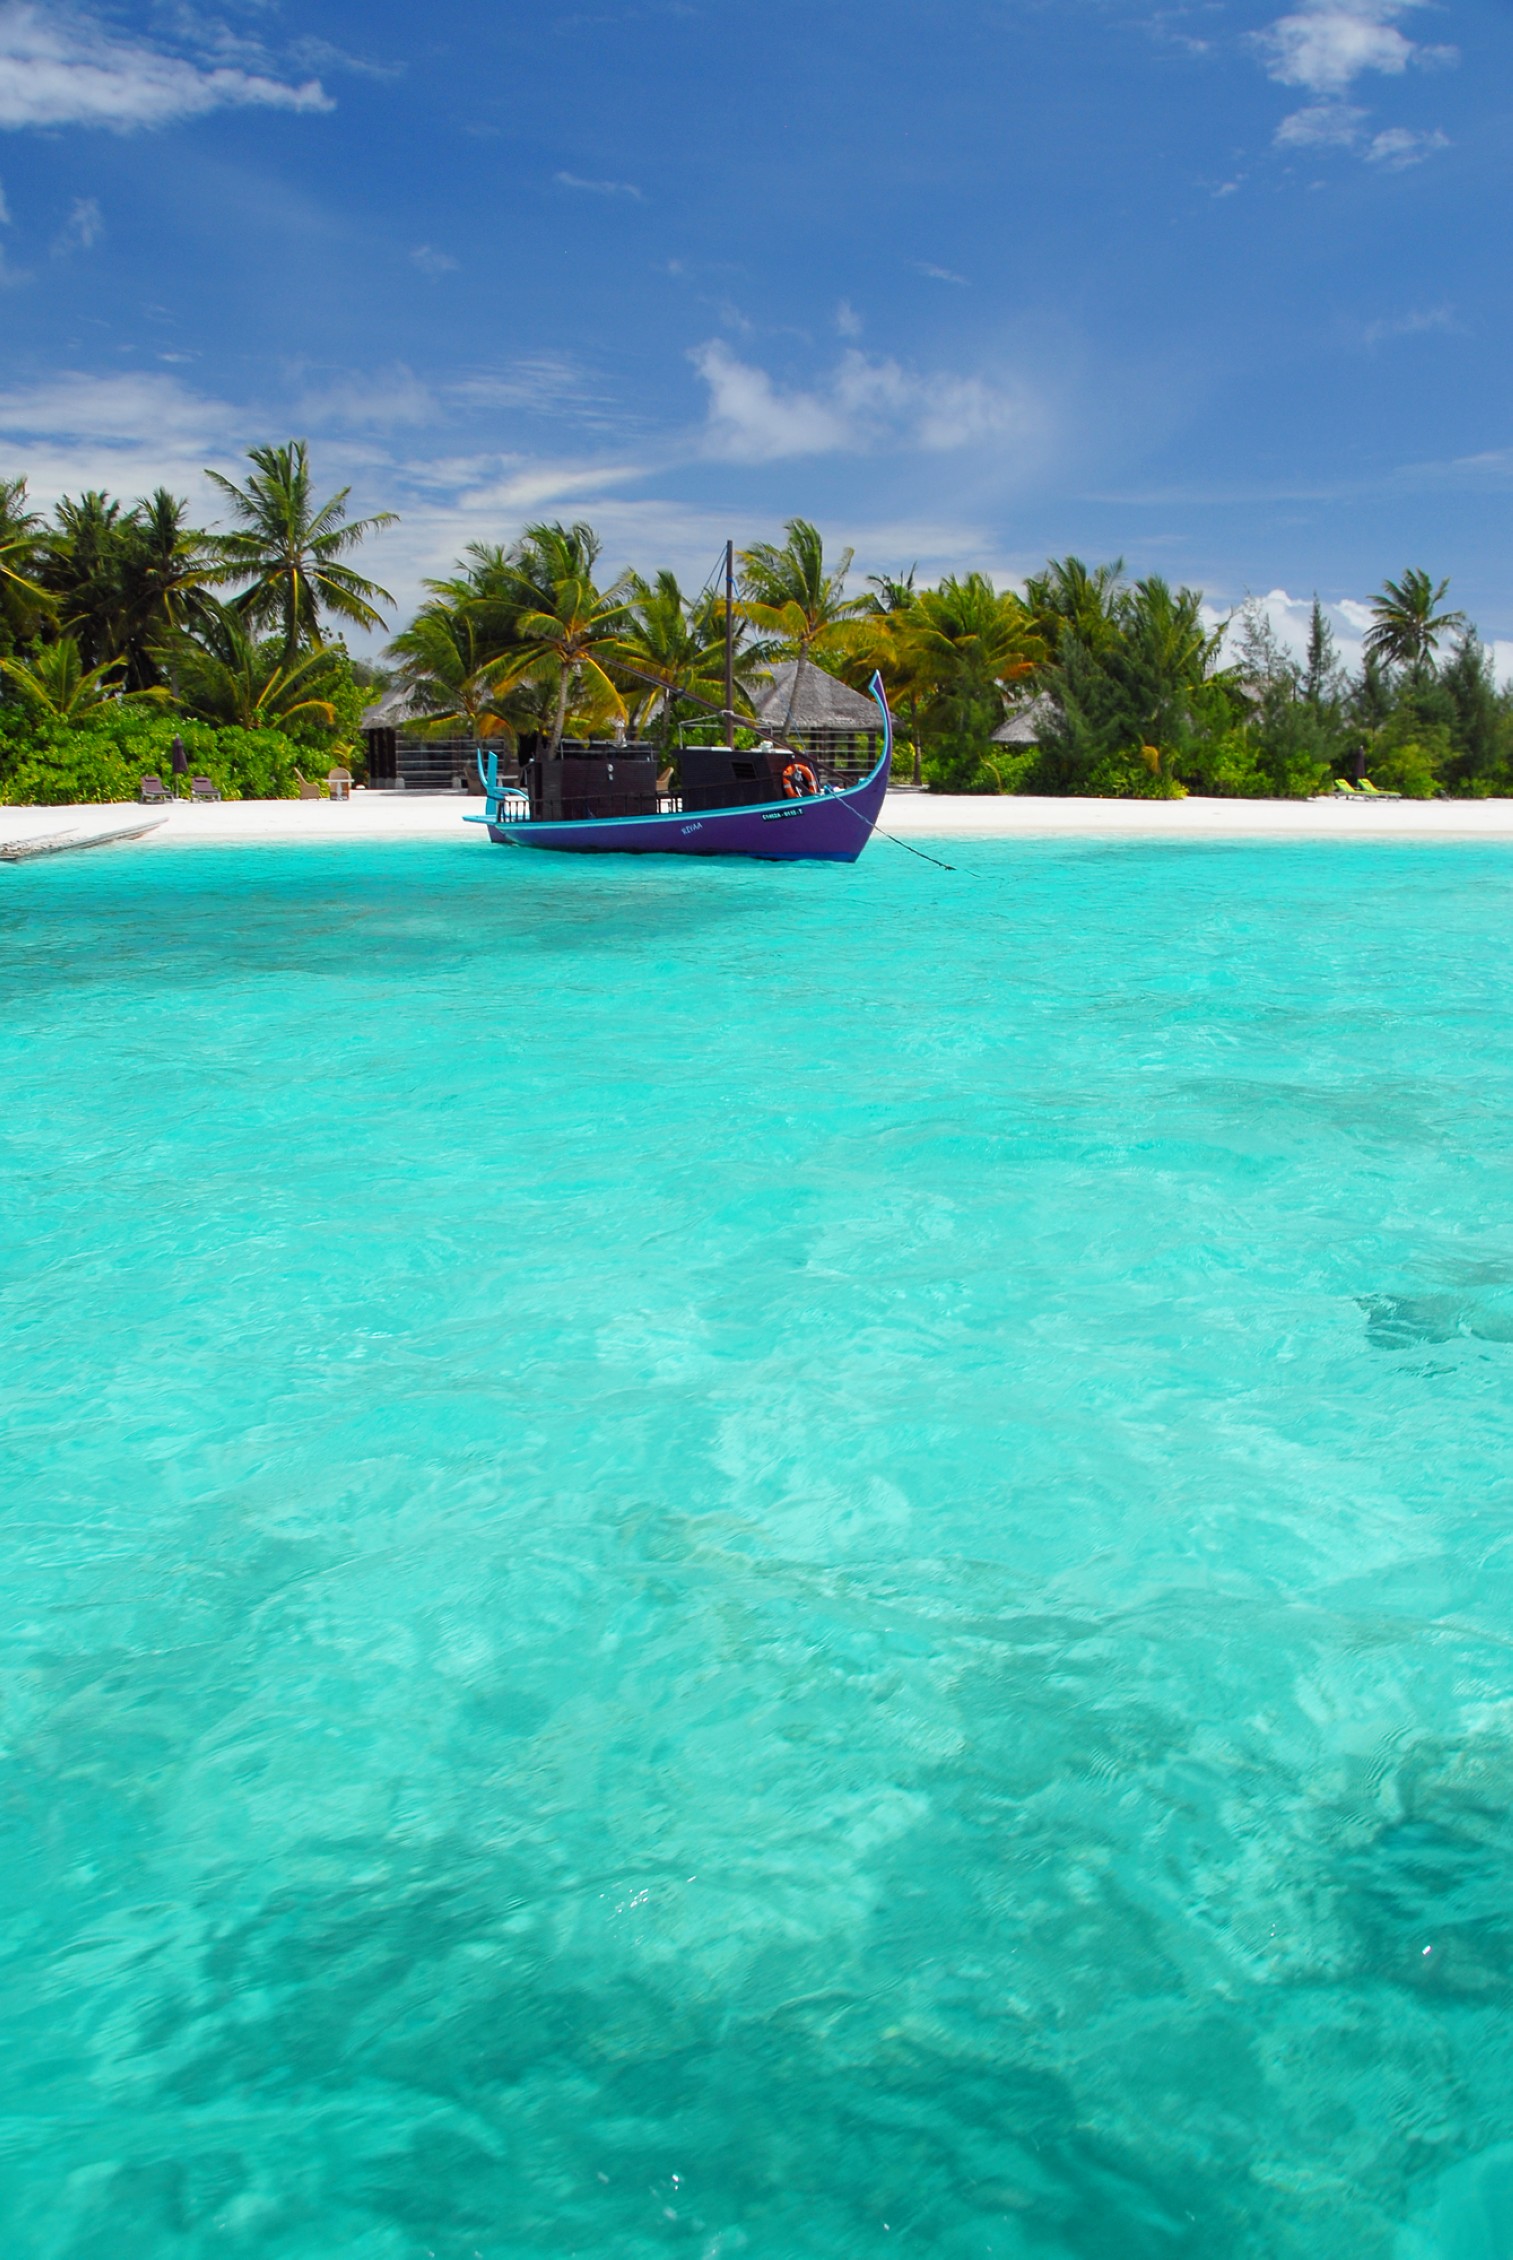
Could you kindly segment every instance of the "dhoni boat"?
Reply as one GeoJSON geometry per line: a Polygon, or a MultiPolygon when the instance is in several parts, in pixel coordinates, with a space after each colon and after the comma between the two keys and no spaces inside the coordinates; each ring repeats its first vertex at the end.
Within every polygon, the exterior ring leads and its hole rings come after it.
{"type": "MultiPolygon", "coordinates": [[[[657,748],[649,744],[579,743],[525,759],[519,781],[501,782],[497,752],[474,755],[485,794],[485,812],[463,820],[485,824],[494,843],[566,852],[734,856],[772,861],[815,860],[855,863],[873,833],[886,793],[892,750],[892,722],[879,673],[868,687],[882,718],[881,752],[870,772],[845,788],[822,783],[815,765],[798,749],[766,739],[752,748],[737,748],[734,700],[734,543],[724,544],[724,702],[722,708],[690,691],[679,694],[722,718],[726,744],[680,748],[676,791],[667,791],[673,772],[660,776],[657,748]]],[[[668,687],[657,678],[627,666],[624,670],[659,688],[668,687]]],[[[779,737],[785,737],[792,698],[779,737]]]]}
{"type": "Polygon", "coordinates": [[[892,747],[892,723],[880,676],[869,687],[883,719],[881,753],[863,780],[843,789],[822,784],[812,763],[793,748],[766,741],[746,750],[728,745],[682,748],[677,791],[660,791],[657,754],[651,746],[576,744],[553,757],[532,756],[523,763],[520,783],[500,782],[497,751],[477,758],[486,811],[463,820],[485,824],[494,843],[567,852],[734,856],[773,861],[805,860],[855,862],[873,833],[886,793],[892,747]]]}

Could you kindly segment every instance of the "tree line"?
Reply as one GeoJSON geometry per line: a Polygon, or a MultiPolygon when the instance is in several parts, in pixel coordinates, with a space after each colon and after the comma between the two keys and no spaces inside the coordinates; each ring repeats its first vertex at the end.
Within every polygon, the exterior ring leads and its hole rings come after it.
{"type": "Polygon", "coordinates": [[[0,799],[16,802],[115,799],[134,793],[142,770],[162,767],[174,736],[229,796],[279,797],[294,791],[300,762],[336,758],[355,740],[360,712],[373,695],[374,672],[349,658],[339,627],[380,628],[389,593],[357,572],[349,555],[393,514],[351,519],[346,489],[318,503],[304,443],[251,450],[243,484],[209,471],[226,504],[229,530],[213,533],[190,524],[185,503],[163,490],[129,505],[97,490],[60,501],[50,523],[29,505],[25,480],[0,478],[0,799]]]}
{"type": "MultiPolygon", "coordinates": [[[[723,583],[687,593],[672,572],[603,574],[601,542],[587,524],[536,523],[508,544],[473,543],[390,642],[382,669],[352,660],[340,632],[383,627],[388,593],[356,571],[351,554],[392,516],[348,517],[348,489],[318,502],[304,443],[252,450],[242,483],[211,473],[230,524],[218,533],[190,526],[184,504],[163,491],[129,506],[98,492],[61,502],[49,523],[29,506],[23,480],[0,481],[0,795],[11,800],[121,797],[176,732],[227,792],[289,792],[301,759],[360,756],[358,717],[379,688],[403,688],[411,729],[514,744],[623,730],[664,746],[719,734],[727,623],[723,583]]],[[[753,696],[778,660],[822,668],[861,689],[879,671],[898,720],[902,764],[938,792],[1300,797],[1356,776],[1413,796],[1513,791],[1513,709],[1470,622],[1447,604],[1448,583],[1411,568],[1374,597],[1360,666],[1346,669],[1317,600],[1303,659],[1284,651],[1256,603],[1215,627],[1198,591],[1070,557],[1051,561],[1016,593],[973,571],[921,585],[914,570],[851,585],[852,552],[827,557],[818,528],[794,518],[782,539],[740,550],[731,624],[738,726],[754,733],[753,696]]]]}

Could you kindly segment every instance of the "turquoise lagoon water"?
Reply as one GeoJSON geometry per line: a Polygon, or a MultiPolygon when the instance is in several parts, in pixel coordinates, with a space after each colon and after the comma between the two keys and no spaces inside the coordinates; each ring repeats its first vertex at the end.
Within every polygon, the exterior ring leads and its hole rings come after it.
{"type": "Polygon", "coordinates": [[[1484,849],[973,845],[946,874],[879,842],[856,870],[554,861],[467,847],[107,853],[2,875],[0,949],[5,1596],[0,1833],[0,2224],[27,2260],[538,2260],[847,2260],[863,2254],[1488,2260],[1513,2250],[1513,1474],[1506,1446],[1513,1345],[1513,856],[1484,849]]]}

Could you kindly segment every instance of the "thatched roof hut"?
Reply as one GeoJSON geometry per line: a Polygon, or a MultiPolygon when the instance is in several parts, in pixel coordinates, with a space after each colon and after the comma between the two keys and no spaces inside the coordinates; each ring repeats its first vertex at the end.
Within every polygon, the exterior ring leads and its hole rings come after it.
{"type": "Polygon", "coordinates": [[[402,684],[388,690],[362,713],[359,728],[364,734],[378,730],[397,731],[409,723],[423,720],[427,710],[426,703],[414,685],[402,684]]]}
{"type": "Polygon", "coordinates": [[[471,734],[443,738],[413,734],[423,730],[432,706],[415,686],[403,684],[389,690],[363,712],[359,726],[367,744],[367,777],[371,789],[476,790],[471,734]]]}
{"type": "Polygon", "coordinates": [[[812,660],[779,662],[769,669],[769,681],[753,693],[753,706],[763,726],[804,730],[827,730],[854,733],[876,733],[880,726],[876,703],[816,666],[812,660]]]}
{"type": "Polygon", "coordinates": [[[1040,693],[1015,704],[1000,725],[992,734],[992,743],[1020,750],[1038,747],[1045,731],[1056,713],[1055,701],[1048,693],[1040,693]]]}
{"type": "Polygon", "coordinates": [[[832,774],[856,769],[863,773],[874,765],[881,744],[882,726],[876,703],[810,662],[793,660],[772,665],[766,681],[753,690],[752,701],[758,727],[793,744],[832,774]]]}

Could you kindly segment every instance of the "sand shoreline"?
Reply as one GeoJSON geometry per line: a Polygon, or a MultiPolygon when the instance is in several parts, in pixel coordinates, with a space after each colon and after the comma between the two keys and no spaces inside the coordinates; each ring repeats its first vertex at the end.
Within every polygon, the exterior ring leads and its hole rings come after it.
{"type": "MultiPolygon", "coordinates": [[[[1513,840],[1513,800],[1360,803],[1338,800],[1316,802],[1189,799],[1168,802],[1016,797],[970,798],[900,793],[887,798],[880,828],[901,838],[963,839],[1073,837],[1160,840],[1513,840]]],[[[464,814],[482,812],[478,796],[358,793],[348,802],[290,801],[173,805],[161,826],[130,844],[143,855],[185,845],[390,843],[455,841],[488,846],[483,826],[463,823],[464,814]]],[[[0,847],[64,833],[102,834],[140,823],[146,812],[132,802],[93,806],[0,808],[0,847]]]]}

